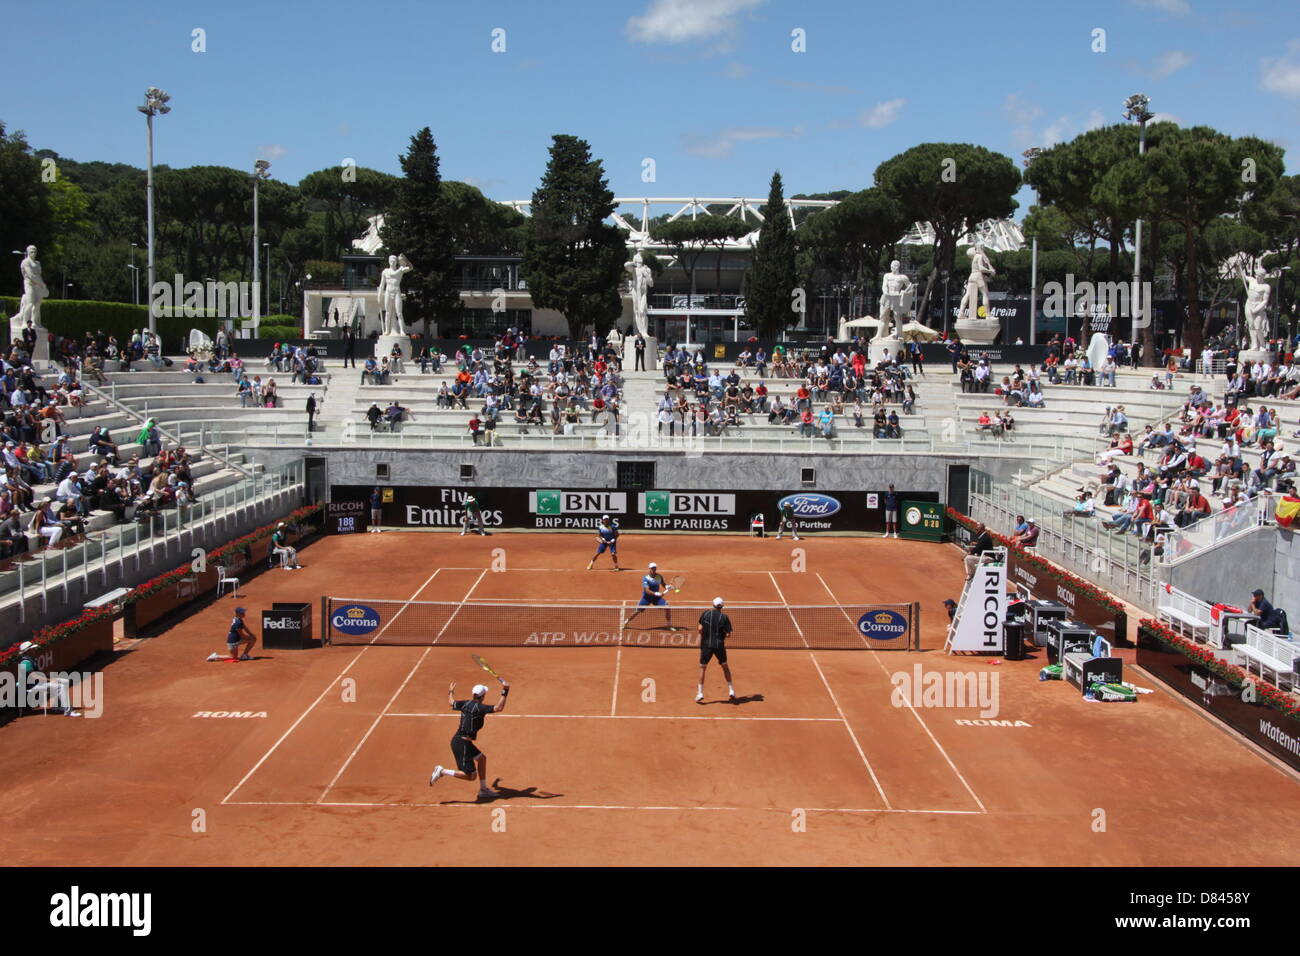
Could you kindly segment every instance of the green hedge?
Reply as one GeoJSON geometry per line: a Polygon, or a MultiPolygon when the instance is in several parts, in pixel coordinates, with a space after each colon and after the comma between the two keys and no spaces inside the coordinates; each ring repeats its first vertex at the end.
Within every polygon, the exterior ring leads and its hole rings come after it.
{"type": "MultiPolygon", "coordinates": [[[[94,332],[101,330],[117,338],[120,344],[130,339],[132,331],[148,327],[148,306],[124,303],[56,299],[46,299],[41,306],[41,324],[55,335],[83,339],[86,330],[94,332]]],[[[161,315],[156,318],[156,328],[161,337],[164,353],[180,354],[187,348],[190,329],[197,328],[213,337],[221,321],[215,317],[193,317],[161,315]]],[[[14,297],[0,297],[0,307],[7,316],[17,313],[20,300],[14,297]]]]}
{"type": "Polygon", "coordinates": [[[277,325],[260,324],[258,331],[258,338],[279,341],[288,340],[297,341],[302,338],[302,328],[297,325],[277,325]]]}

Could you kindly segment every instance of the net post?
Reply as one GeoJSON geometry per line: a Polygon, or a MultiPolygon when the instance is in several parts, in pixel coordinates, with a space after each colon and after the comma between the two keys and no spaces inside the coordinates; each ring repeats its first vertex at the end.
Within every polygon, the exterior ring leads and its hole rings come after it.
{"type": "Polygon", "coordinates": [[[920,651],[920,603],[916,601],[911,602],[913,622],[913,630],[912,649],[920,651]]]}
{"type": "Polygon", "coordinates": [[[322,624],[321,635],[322,646],[327,646],[331,644],[330,636],[331,623],[328,611],[328,606],[329,598],[326,596],[321,596],[321,620],[322,624]]]}

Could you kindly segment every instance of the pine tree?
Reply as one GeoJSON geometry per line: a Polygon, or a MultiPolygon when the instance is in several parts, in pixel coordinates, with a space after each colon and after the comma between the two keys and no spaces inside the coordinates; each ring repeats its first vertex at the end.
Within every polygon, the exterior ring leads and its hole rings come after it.
{"type": "Polygon", "coordinates": [[[429,127],[425,127],[411,137],[409,150],[399,160],[405,176],[398,183],[395,201],[386,212],[380,236],[388,255],[404,254],[410,261],[414,269],[403,278],[402,288],[405,295],[404,318],[407,323],[435,320],[461,308],[459,293],[455,285],[455,266],[452,232],[445,216],[436,146],[429,127]]]}
{"type": "Polygon", "coordinates": [[[532,212],[525,237],[522,267],[535,308],[557,310],[565,316],[572,338],[582,339],[588,326],[603,332],[623,313],[619,289],[627,254],[623,234],[605,220],[614,210],[614,197],[606,181],[601,161],[592,159],[589,144],[575,136],[554,135],[547,167],[540,185],[532,196],[532,212]]]}
{"type": "Polygon", "coordinates": [[[800,313],[795,310],[795,291],[798,285],[795,238],[784,199],[782,179],[778,170],[772,177],[768,200],[763,212],[764,221],[746,279],[746,320],[762,339],[771,339],[799,321],[800,313]]]}

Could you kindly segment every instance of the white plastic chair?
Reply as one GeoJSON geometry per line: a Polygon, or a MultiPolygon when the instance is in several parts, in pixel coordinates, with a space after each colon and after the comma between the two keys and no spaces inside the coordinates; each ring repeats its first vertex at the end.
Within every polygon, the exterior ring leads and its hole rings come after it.
{"type": "Polygon", "coordinates": [[[217,565],[218,581],[218,596],[221,596],[223,587],[227,585],[231,586],[231,594],[232,598],[236,596],[240,583],[239,578],[228,576],[228,572],[226,567],[222,565],[217,565]]]}

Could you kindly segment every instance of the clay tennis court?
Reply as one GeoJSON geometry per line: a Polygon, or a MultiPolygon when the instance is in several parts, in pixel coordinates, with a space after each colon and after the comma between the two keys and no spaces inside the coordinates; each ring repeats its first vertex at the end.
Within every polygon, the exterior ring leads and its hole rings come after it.
{"type": "Polygon", "coordinates": [[[0,813],[25,825],[7,828],[0,842],[8,864],[130,865],[955,864],[1255,865],[1292,863],[1300,850],[1300,824],[1290,812],[1300,791],[1292,778],[1162,690],[1127,705],[1086,703],[1074,688],[1036,679],[1043,659],[1007,662],[943,655],[944,598],[961,593],[960,553],[949,545],[849,537],[780,542],[739,537],[625,535],[619,544],[625,571],[584,570],[592,550],[590,534],[496,534],[486,539],[433,533],[384,533],[322,539],[301,551],[306,571],[261,573],[241,590],[122,652],[105,666],[105,710],[97,721],[30,716],[0,727],[0,752],[12,771],[0,796],[0,813]],[[455,719],[445,703],[453,679],[460,699],[479,681],[496,684],[472,663],[472,647],[370,645],[257,651],[253,662],[205,663],[207,654],[222,649],[232,606],[246,605],[257,632],[258,611],[276,600],[318,601],[322,595],[405,602],[536,602],[537,630],[547,630],[546,604],[635,602],[641,570],[649,559],[688,579],[676,602],[706,602],[719,593],[731,604],[792,605],[921,602],[922,651],[732,650],[738,704],[730,704],[717,665],[711,665],[705,705],[693,702],[699,654],[691,648],[528,646],[477,648],[513,685],[507,714],[489,717],[479,740],[500,798],[478,804],[475,784],[448,779],[426,786],[433,764],[448,764],[455,719]],[[978,709],[896,705],[890,674],[922,670],[997,674],[1000,694],[996,723],[978,709]]]}

